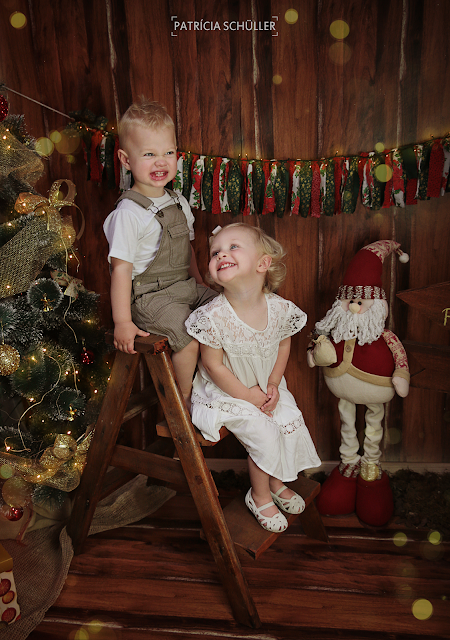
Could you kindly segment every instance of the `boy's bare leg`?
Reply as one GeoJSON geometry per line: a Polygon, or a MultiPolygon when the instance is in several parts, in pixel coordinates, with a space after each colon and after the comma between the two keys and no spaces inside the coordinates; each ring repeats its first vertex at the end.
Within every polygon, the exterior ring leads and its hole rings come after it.
{"type": "Polygon", "coordinates": [[[172,361],[180,389],[188,407],[190,410],[190,400],[193,378],[199,355],[199,344],[196,340],[192,340],[188,345],[181,350],[172,354],[172,361]]]}

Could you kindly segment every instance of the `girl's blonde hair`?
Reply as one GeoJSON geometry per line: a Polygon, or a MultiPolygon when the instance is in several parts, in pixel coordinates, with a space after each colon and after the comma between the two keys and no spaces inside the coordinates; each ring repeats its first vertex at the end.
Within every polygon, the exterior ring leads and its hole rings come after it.
{"type": "Polygon", "coordinates": [[[128,129],[133,126],[139,126],[146,127],[150,129],[160,129],[166,127],[174,127],[174,122],[163,105],[155,101],[149,101],[142,96],[140,102],[132,104],[126,111],[119,122],[118,131],[120,140],[123,145],[123,139],[126,137],[128,129]]]}
{"type": "MultiPolygon", "coordinates": [[[[240,228],[245,230],[254,235],[255,242],[261,249],[262,255],[267,255],[271,257],[272,261],[270,266],[265,275],[265,281],[263,287],[263,292],[268,293],[276,291],[282,284],[286,276],[286,266],[282,259],[287,255],[281,244],[271,237],[264,231],[258,227],[255,227],[245,223],[238,222],[227,225],[216,234],[211,236],[209,240],[210,247],[216,235],[218,235],[222,230],[236,228],[240,228]]],[[[216,285],[208,273],[205,279],[216,289],[223,290],[223,287],[216,285]]]]}

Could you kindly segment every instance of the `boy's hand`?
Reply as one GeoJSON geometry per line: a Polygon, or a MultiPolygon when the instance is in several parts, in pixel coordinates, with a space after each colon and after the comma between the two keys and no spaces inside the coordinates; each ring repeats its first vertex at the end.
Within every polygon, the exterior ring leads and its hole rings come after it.
{"type": "Polygon", "coordinates": [[[261,408],[261,410],[271,416],[272,416],[274,411],[276,407],[280,396],[277,385],[269,382],[267,386],[267,396],[268,400],[261,408]]]}
{"type": "Polygon", "coordinates": [[[116,323],[114,329],[114,344],[115,348],[123,352],[133,354],[137,353],[134,349],[134,340],[136,336],[146,337],[151,334],[140,329],[131,321],[127,322],[116,323]]]}
{"type": "Polygon", "coordinates": [[[258,408],[260,408],[267,402],[268,398],[266,394],[262,391],[258,384],[249,389],[249,396],[246,400],[258,408]]]}

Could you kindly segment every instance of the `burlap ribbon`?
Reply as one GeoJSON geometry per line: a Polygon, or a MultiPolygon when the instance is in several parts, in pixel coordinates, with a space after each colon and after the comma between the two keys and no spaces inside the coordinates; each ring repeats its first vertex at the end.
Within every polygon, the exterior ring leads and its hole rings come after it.
{"type": "Polygon", "coordinates": [[[76,239],[80,237],[84,230],[84,216],[79,235],[75,234],[70,215],[63,217],[59,214],[61,207],[70,206],[75,206],[76,187],[70,180],[58,180],[53,183],[48,198],[30,193],[21,193],[15,204],[16,211],[23,215],[34,213],[33,217],[28,224],[0,249],[0,298],[4,298],[26,291],[51,256],[68,249],[76,239]],[[60,187],[64,182],[68,187],[68,192],[65,198],[60,198],[60,187]]]}

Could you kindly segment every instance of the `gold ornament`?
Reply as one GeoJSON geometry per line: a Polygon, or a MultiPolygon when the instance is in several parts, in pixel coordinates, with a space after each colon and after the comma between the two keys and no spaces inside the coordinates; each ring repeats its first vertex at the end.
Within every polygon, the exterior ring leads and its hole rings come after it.
{"type": "Polygon", "coordinates": [[[43,312],[48,312],[52,310],[53,309],[48,300],[45,294],[41,300],[44,304],[43,308],[43,312]]]}
{"type": "Polygon", "coordinates": [[[4,344],[0,344],[0,375],[6,376],[10,375],[16,371],[19,366],[20,360],[20,354],[15,348],[10,345],[4,344]]]}

